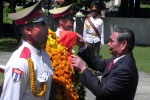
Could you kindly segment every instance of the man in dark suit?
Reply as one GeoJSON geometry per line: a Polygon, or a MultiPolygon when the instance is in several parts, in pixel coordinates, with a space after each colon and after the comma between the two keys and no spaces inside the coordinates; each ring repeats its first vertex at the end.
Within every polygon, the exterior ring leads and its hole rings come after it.
{"type": "Polygon", "coordinates": [[[78,40],[77,43],[79,47],[79,51],[81,51],[77,54],[81,57],[75,56],[77,55],[72,55],[72,64],[80,73],[81,71],[80,80],[96,97],[96,100],[134,100],[134,97],[136,92],[138,81],[138,71],[136,65],[135,59],[134,59],[132,51],[134,47],[135,43],[135,38],[134,33],[130,30],[126,28],[117,28],[110,36],[110,40],[108,44],[109,48],[110,54],[112,54],[112,58],[105,60],[100,59],[97,57],[89,55],[90,49],[86,45],[84,41],[81,36],[78,36],[78,40]],[[96,76],[88,69],[87,65],[93,69],[103,72],[103,76],[102,76],[101,80],[96,76]]]}

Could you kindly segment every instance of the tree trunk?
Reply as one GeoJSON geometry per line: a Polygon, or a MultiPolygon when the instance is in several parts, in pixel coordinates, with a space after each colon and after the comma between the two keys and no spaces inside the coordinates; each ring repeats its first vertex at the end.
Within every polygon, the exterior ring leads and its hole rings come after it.
{"type": "Polygon", "coordinates": [[[129,16],[127,17],[134,17],[134,0],[129,0],[129,9],[128,13],[129,11],[129,16]]]}
{"type": "Polygon", "coordinates": [[[138,18],[140,13],[140,0],[135,0],[135,17],[138,18]]]}
{"type": "Polygon", "coordinates": [[[121,3],[119,11],[118,17],[128,17],[128,0],[121,0],[121,3]]]}

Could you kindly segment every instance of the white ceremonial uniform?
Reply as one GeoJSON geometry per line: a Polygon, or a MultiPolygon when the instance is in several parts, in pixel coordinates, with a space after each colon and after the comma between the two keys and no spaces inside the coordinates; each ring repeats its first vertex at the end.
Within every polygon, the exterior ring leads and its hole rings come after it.
{"type": "Polygon", "coordinates": [[[53,72],[50,62],[50,59],[46,52],[43,49],[39,50],[35,48],[26,42],[23,42],[21,46],[13,53],[10,59],[6,65],[6,66],[4,74],[4,78],[3,91],[1,95],[0,100],[47,100],[49,99],[51,84],[53,72]],[[23,50],[26,46],[31,52],[30,57],[32,60],[34,64],[35,76],[35,82],[37,87],[40,87],[40,82],[46,82],[46,86],[47,86],[45,94],[43,96],[39,97],[34,96],[32,92],[31,92],[29,76],[29,70],[28,63],[27,59],[23,58],[20,58],[20,55],[23,50]]]}
{"type": "Polygon", "coordinates": [[[100,41],[101,41],[101,45],[105,44],[104,43],[104,27],[103,20],[99,18],[95,18],[95,19],[92,17],[90,17],[91,22],[92,22],[97,29],[99,33],[99,35],[98,37],[96,33],[90,24],[87,20],[85,20],[84,25],[83,35],[83,39],[89,43],[96,43],[100,41]]]}

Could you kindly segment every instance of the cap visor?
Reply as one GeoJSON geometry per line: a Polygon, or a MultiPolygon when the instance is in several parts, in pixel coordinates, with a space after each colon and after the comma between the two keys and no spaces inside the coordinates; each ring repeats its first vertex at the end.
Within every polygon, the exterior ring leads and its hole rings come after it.
{"type": "Polygon", "coordinates": [[[35,4],[32,6],[22,10],[15,13],[10,13],[8,16],[9,19],[16,20],[23,18],[30,14],[41,2],[41,0],[39,1],[35,4]]]}
{"type": "Polygon", "coordinates": [[[58,8],[56,8],[48,11],[52,14],[57,14],[62,13],[71,7],[72,4],[69,5],[64,7],[58,8]]]}

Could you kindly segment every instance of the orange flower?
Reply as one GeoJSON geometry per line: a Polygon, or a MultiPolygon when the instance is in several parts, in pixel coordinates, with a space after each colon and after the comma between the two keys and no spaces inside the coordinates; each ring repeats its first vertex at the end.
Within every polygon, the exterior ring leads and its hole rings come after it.
{"type": "Polygon", "coordinates": [[[62,45],[57,43],[57,41],[58,37],[56,36],[55,32],[54,32],[50,30],[48,30],[48,36],[46,44],[46,46],[44,46],[46,51],[50,57],[50,62],[52,66],[54,73],[53,77],[54,85],[55,85],[54,87],[56,90],[56,100],[64,100],[62,99],[69,100],[78,100],[79,98],[77,91],[77,89],[75,87],[78,85],[74,83],[72,79],[74,79],[71,77],[74,77],[73,73],[74,73],[69,64],[67,56],[68,56],[67,53],[67,48],[63,46],[62,45]]]}
{"type": "Polygon", "coordinates": [[[56,94],[56,100],[63,100],[62,95],[60,94],[56,94]]]}

